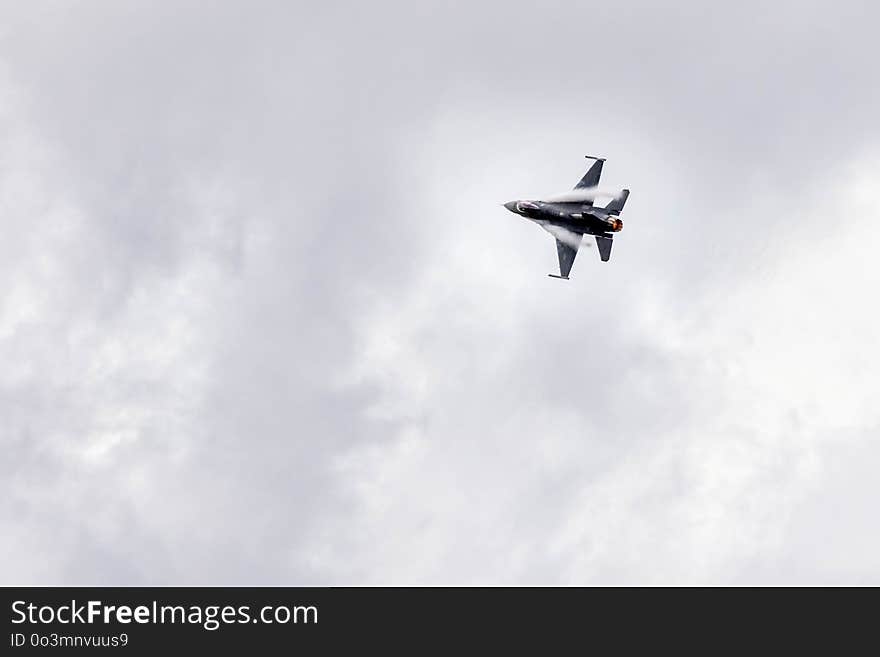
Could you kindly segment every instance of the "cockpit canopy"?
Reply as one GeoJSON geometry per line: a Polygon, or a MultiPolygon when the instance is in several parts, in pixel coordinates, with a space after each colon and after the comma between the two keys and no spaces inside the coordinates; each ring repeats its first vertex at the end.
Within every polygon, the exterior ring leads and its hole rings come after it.
{"type": "Polygon", "coordinates": [[[530,201],[518,201],[516,205],[517,212],[522,213],[531,210],[539,210],[539,206],[530,201]]]}

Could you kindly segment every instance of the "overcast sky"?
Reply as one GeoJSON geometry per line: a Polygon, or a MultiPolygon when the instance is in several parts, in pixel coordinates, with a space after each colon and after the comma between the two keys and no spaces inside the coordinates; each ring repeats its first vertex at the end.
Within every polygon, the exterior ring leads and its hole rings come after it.
{"type": "Polygon", "coordinates": [[[6,584],[880,584],[880,401],[880,257],[880,79],[875,2],[680,3],[591,2],[9,2],[0,4],[0,582],[6,584]],[[610,263],[582,248],[568,283],[546,277],[558,267],[552,238],[499,204],[569,189],[586,170],[586,152],[606,156],[603,186],[632,189],[610,263]]]}

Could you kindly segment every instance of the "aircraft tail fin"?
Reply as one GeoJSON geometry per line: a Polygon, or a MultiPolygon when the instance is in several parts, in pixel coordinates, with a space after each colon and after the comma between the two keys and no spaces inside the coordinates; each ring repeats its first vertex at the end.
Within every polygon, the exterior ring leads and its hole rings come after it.
{"type": "Polygon", "coordinates": [[[612,200],[604,209],[610,214],[619,215],[623,209],[630,192],[628,189],[623,189],[620,195],[612,200]]]}

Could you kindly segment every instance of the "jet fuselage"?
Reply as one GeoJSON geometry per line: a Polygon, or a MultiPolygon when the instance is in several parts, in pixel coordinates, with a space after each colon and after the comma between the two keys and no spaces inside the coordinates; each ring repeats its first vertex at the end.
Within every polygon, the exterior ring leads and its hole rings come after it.
{"type": "Polygon", "coordinates": [[[521,200],[506,202],[503,206],[510,211],[538,223],[545,222],[565,228],[574,232],[601,236],[622,231],[623,223],[619,217],[608,213],[602,209],[576,202],[551,202],[521,200]]]}

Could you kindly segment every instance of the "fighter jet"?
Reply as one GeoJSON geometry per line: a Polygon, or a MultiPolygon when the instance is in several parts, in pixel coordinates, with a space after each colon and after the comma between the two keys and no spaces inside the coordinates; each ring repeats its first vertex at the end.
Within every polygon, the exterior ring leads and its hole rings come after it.
{"type": "Polygon", "coordinates": [[[605,263],[610,258],[614,233],[620,232],[624,224],[619,217],[629,195],[629,189],[624,189],[603,208],[594,207],[593,202],[605,159],[593,156],[585,156],[595,161],[572,191],[542,200],[527,200],[511,201],[503,204],[505,208],[534,222],[555,236],[559,263],[559,275],[549,273],[551,277],[567,280],[584,234],[595,236],[601,260],[605,263]]]}

